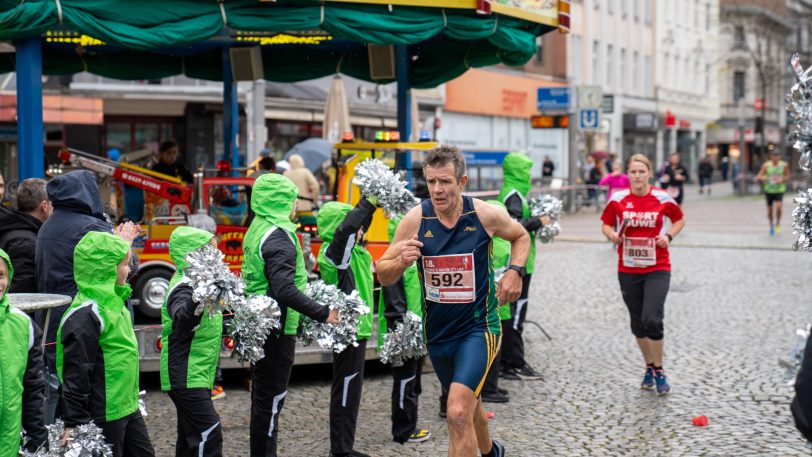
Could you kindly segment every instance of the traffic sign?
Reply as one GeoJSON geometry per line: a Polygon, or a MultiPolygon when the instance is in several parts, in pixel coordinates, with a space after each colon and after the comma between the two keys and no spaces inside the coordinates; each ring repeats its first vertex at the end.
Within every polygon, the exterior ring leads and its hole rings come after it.
{"type": "Polygon", "coordinates": [[[566,111],[570,109],[571,88],[567,87],[540,87],[537,92],[538,108],[539,111],[566,111]]]}
{"type": "Polygon", "coordinates": [[[599,128],[600,124],[600,110],[591,108],[589,109],[580,109],[578,113],[579,125],[580,130],[595,130],[599,128]]]}
{"type": "Polygon", "coordinates": [[[577,106],[579,109],[592,108],[599,108],[602,106],[603,100],[602,90],[600,86],[579,86],[577,89],[577,106]]]}

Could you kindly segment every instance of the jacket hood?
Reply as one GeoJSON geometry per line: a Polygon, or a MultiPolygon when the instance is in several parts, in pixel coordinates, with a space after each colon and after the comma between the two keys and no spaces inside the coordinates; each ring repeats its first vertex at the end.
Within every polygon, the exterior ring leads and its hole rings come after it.
{"type": "Polygon", "coordinates": [[[303,159],[300,155],[296,154],[292,154],[288,159],[288,163],[290,164],[290,168],[293,169],[297,169],[304,168],[305,163],[303,159]]]}
{"type": "Polygon", "coordinates": [[[213,234],[207,231],[191,227],[183,226],[174,230],[170,236],[169,241],[169,254],[176,268],[176,272],[173,276],[172,281],[174,283],[180,280],[183,276],[183,269],[187,266],[186,259],[187,255],[196,250],[209,243],[214,236],[213,234]]]}
{"type": "Polygon", "coordinates": [[[0,206],[0,234],[14,230],[25,230],[37,233],[43,222],[25,213],[12,209],[0,206]]]}
{"type": "Polygon", "coordinates": [[[319,235],[326,244],[333,240],[333,234],[352,208],[352,206],[346,203],[332,201],[327,203],[319,209],[317,220],[318,231],[319,235]]]}
{"type": "Polygon", "coordinates": [[[289,219],[298,195],[298,188],[290,179],[278,174],[264,174],[255,181],[252,191],[251,208],[257,216],[273,224],[294,233],[298,226],[289,219]]]}
{"type": "Polygon", "coordinates": [[[396,215],[389,220],[388,227],[388,239],[390,244],[392,243],[397,227],[402,219],[402,216],[396,215]]]}
{"type": "Polygon", "coordinates": [[[533,161],[526,155],[519,153],[512,152],[507,155],[503,162],[504,188],[517,189],[522,195],[526,197],[531,185],[531,170],[533,166],[533,161]]]}
{"type": "Polygon", "coordinates": [[[6,288],[0,297],[0,316],[5,316],[7,311],[9,307],[8,299],[7,295],[12,283],[14,272],[13,267],[8,254],[4,250],[0,249],[0,257],[5,263],[8,269],[8,280],[6,288]]]}
{"type": "Polygon", "coordinates": [[[117,265],[125,258],[129,250],[129,245],[119,237],[110,233],[90,231],[79,241],[74,251],[74,278],[79,291],[74,302],[92,300],[103,306],[123,305],[123,299],[119,295],[119,290],[116,286],[117,265]]]}
{"type": "Polygon", "coordinates": [[[55,209],[64,209],[94,216],[104,220],[103,205],[97,179],[93,172],[86,170],[78,170],[56,177],[48,182],[46,188],[48,196],[55,209]]]}

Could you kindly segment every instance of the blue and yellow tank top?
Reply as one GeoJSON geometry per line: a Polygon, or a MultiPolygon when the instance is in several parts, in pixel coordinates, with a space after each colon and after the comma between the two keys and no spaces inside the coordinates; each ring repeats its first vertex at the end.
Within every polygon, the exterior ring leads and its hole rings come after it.
{"type": "Polygon", "coordinates": [[[463,337],[473,332],[486,332],[499,335],[501,331],[498,314],[492,265],[491,238],[477,216],[472,198],[464,196],[461,216],[454,227],[448,229],[439,220],[429,199],[422,202],[422,218],[418,234],[419,241],[423,243],[422,256],[418,264],[424,296],[424,330],[428,343],[443,343],[463,337]]]}

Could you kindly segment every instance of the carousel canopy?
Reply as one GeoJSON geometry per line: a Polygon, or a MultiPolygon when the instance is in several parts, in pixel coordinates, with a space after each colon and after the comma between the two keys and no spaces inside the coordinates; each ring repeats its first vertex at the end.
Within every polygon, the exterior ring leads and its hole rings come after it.
{"type": "MultiPolygon", "coordinates": [[[[253,0],[140,0],[0,0],[0,41],[41,36],[43,73],[51,75],[70,74],[85,71],[116,79],[155,79],[181,74],[198,79],[221,80],[223,68],[222,52],[225,47],[260,45],[265,79],[282,82],[300,81],[340,73],[371,81],[366,43],[385,45],[407,45],[411,57],[409,79],[412,87],[423,88],[432,87],[459,76],[469,68],[500,64],[515,66],[524,64],[537,52],[536,37],[555,28],[555,20],[536,21],[501,13],[479,14],[472,8],[441,8],[436,6],[384,5],[374,1],[345,3],[332,1],[280,0],[272,3],[253,0]]],[[[15,52],[0,53],[0,72],[15,71],[15,52]]]]}

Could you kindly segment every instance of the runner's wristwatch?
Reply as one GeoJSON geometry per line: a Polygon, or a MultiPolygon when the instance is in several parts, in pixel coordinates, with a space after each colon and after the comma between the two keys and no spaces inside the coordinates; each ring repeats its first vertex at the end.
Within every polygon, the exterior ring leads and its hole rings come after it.
{"type": "Polygon", "coordinates": [[[521,278],[525,278],[527,274],[526,269],[524,266],[510,265],[508,268],[509,270],[513,270],[517,272],[521,278]]]}

